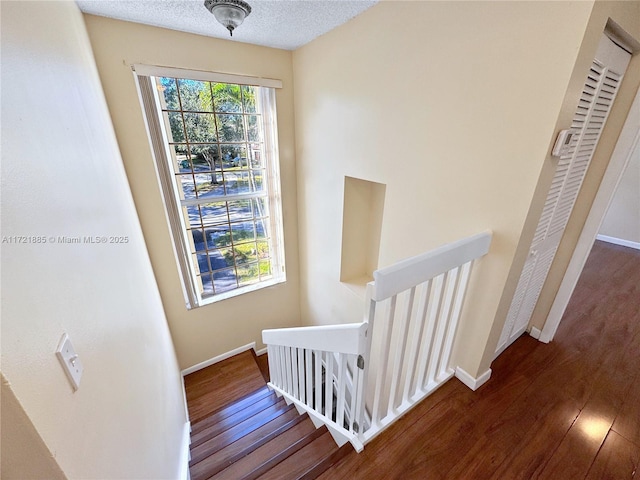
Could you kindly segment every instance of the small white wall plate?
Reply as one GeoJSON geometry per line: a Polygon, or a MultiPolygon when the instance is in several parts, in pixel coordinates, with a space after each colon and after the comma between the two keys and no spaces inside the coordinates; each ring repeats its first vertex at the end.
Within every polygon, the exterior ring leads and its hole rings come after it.
{"type": "Polygon", "coordinates": [[[62,337],[56,350],[56,354],[70,382],[76,391],[79,387],[79,386],[83,371],[83,366],[71,343],[69,336],[65,333],[62,337]]]}

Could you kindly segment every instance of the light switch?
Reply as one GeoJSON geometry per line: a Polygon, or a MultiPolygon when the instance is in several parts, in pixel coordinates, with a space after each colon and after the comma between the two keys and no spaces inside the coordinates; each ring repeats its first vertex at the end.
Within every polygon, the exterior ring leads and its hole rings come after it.
{"type": "Polygon", "coordinates": [[[57,349],[56,354],[66,374],[75,391],[79,388],[80,381],[83,371],[83,366],[71,343],[69,336],[65,333],[62,337],[57,349]]]}

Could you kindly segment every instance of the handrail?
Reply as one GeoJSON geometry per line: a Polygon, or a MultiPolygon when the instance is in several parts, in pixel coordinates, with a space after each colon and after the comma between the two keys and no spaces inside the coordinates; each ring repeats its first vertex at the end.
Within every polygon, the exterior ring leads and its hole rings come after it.
{"type": "Polygon", "coordinates": [[[482,256],[488,252],[492,236],[490,230],[442,246],[425,253],[402,260],[390,266],[374,272],[374,290],[372,294],[373,300],[379,301],[390,297],[457,267],[482,256]]]}
{"type": "Polygon", "coordinates": [[[366,323],[360,324],[347,324],[288,328],[264,330],[262,336],[264,344],[268,344],[326,351],[332,351],[336,353],[360,354],[364,351],[366,339],[366,323]]]}
{"type": "Polygon", "coordinates": [[[263,342],[267,345],[271,380],[268,384],[289,403],[294,403],[300,412],[306,411],[317,426],[325,424],[339,445],[350,441],[359,452],[371,440],[403,414],[452,377],[451,354],[473,262],[488,252],[492,236],[491,232],[484,232],[402,261],[374,272],[374,281],[367,286],[367,319],[363,323],[263,330],[263,342]]]}

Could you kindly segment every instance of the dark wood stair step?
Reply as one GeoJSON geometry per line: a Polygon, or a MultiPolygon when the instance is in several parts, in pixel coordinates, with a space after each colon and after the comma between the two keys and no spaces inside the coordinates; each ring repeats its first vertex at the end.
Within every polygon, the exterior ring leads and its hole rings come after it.
{"type": "Polygon", "coordinates": [[[192,458],[190,464],[191,467],[200,462],[202,463],[197,469],[207,470],[208,475],[214,475],[255,450],[290,428],[305,420],[306,416],[300,416],[294,408],[281,415],[261,427],[218,450],[211,450],[206,443],[201,445],[191,451],[192,458]]]}
{"type": "Polygon", "coordinates": [[[300,479],[304,478],[308,480],[313,480],[341,458],[337,454],[340,450],[337,446],[329,431],[327,431],[319,437],[276,465],[264,474],[259,477],[259,480],[300,479]]]}
{"type": "Polygon", "coordinates": [[[266,435],[292,420],[301,417],[293,406],[286,406],[279,410],[275,410],[258,418],[248,419],[251,421],[239,425],[229,431],[224,432],[195,446],[191,445],[191,464],[194,464],[215,453],[232,445],[248,441],[247,437],[253,438],[257,435],[266,435]]]}
{"type": "Polygon", "coordinates": [[[184,377],[185,389],[191,424],[195,425],[201,420],[222,409],[226,406],[257,391],[266,387],[266,383],[251,351],[246,351],[187,375],[184,377]]]}
{"type": "Polygon", "coordinates": [[[192,444],[196,445],[202,442],[201,438],[208,439],[234,426],[259,413],[276,405],[285,405],[284,399],[278,397],[274,394],[263,398],[241,410],[237,411],[231,415],[221,419],[216,422],[212,420],[208,421],[204,420],[207,426],[202,426],[191,433],[192,444]]]}
{"type": "Polygon", "coordinates": [[[192,435],[213,425],[237,413],[238,412],[267,398],[274,398],[274,402],[276,401],[277,397],[274,392],[270,390],[267,386],[265,386],[219,409],[208,416],[199,420],[191,425],[192,435]]]}
{"type": "MultiPolygon", "coordinates": [[[[279,463],[323,434],[327,431],[324,426],[317,430],[309,418],[305,416],[304,420],[263,445],[211,478],[217,480],[225,479],[244,480],[256,479],[279,463]]],[[[193,480],[199,480],[198,471],[193,472],[198,466],[197,463],[191,471],[193,480]]]]}
{"type": "Polygon", "coordinates": [[[192,436],[191,439],[191,450],[214,438],[219,445],[224,446],[236,440],[240,437],[247,434],[286,412],[295,407],[286,405],[285,401],[282,399],[276,403],[256,412],[247,412],[251,415],[242,415],[237,418],[237,422],[225,425],[217,424],[192,436]]]}

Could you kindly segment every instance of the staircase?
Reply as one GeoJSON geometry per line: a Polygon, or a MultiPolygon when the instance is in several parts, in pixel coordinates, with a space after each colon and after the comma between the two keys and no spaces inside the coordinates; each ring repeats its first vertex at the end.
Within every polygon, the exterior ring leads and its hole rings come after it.
{"type": "Polygon", "coordinates": [[[492,233],[485,232],[446,245],[374,272],[374,281],[367,285],[365,320],[359,323],[264,330],[262,337],[269,354],[259,359],[248,351],[186,376],[185,387],[192,429],[190,471],[191,479],[313,479],[319,476],[351,451],[361,452],[368,443],[455,375],[465,381],[469,376],[455,365],[452,354],[456,333],[473,262],[488,253],[492,233]]]}
{"type": "MultiPolygon", "coordinates": [[[[349,444],[339,448],[329,432],[324,425],[317,429],[306,414],[300,415],[293,405],[289,405],[266,386],[266,381],[263,386],[234,400],[192,423],[190,473],[192,480],[216,479],[314,479],[352,450],[349,444]]],[[[248,351],[208,368],[222,371],[234,362],[246,361],[248,351]]],[[[219,376],[208,381],[210,390],[225,390],[224,379],[219,376]]]]}

